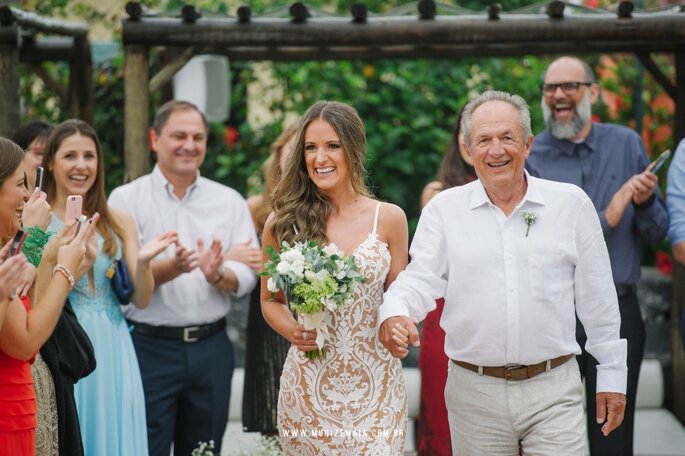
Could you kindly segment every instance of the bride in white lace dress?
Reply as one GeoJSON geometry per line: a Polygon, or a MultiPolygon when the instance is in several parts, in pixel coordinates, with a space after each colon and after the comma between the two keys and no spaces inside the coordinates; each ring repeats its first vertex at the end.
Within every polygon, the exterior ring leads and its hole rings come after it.
{"type": "Polygon", "coordinates": [[[398,206],[372,200],[364,184],[364,158],[366,143],[363,124],[354,108],[338,102],[318,102],[310,108],[302,119],[292,152],[273,198],[274,211],[265,224],[263,245],[278,248],[282,241],[316,241],[320,243],[334,243],[348,255],[354,255],[360,271],[369,280],[359,288],[353,303],[334,312],[327,312],[325,320],[329,334],[325,344],[325,357],[309,361],[303,353],[316,349],[316,331],[309,331],[289,312],[283,292],[272,298],[266,287],[266,276],[262,280],[262,311],[269,324],[292,343],[281,377],[278,410],[279,437],[284,455],[403,455],[406,430],[407,402],[400,361],[384,348],[377,337],[377,311],[384,291],[406,265],[408,237],[406,216],[398,206]]]}

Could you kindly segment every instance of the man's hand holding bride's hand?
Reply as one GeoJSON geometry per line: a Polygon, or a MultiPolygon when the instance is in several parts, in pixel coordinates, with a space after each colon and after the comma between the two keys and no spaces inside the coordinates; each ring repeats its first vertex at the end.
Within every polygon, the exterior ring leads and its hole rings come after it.
{"type": "Polygon", "coordinates": [[[387,319],[381,324],[379,332],[379,338],[381,342],[391,353],[394,357],[403,358],[407,356],[409,343],[417,348],[420,344],[418,329],[417,330],[418,321],[414,318],[403,316],[395,316],[387,319]]]}

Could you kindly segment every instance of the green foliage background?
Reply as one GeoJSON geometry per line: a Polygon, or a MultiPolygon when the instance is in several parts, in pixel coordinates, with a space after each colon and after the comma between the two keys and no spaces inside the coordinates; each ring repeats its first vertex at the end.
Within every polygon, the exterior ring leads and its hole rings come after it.
{"type": "MultiPolygon", "coordinates": [[[[203,174],[237,189],[244,194],[260,191],[260,164],[268,156],[269,146],[279,133],[287,114],[301,114],[315,101],[323,99],[343,101],[357,108],[366,125],[368,141],[367,165],[370,187],[378,198],[398,204],[407,213],[412,233],[419,216],[418,200],[423,186],[434,178],[452,130],[457,110],[472,97],[487,89],[497,89],[519,94],[531,104],[533,132],[541,131],[543,126],[539,104],[539,85],[541,73],[552,58],[479,58],[430,60],[322,61],[270,64],[271,77],[258,79],[254,65],[243,62],[232,62],[232,95],[230,124],[238,131],[237,141],[228,143],[224,139],[226,124],[212,125],[208,155],[202,170],[203,174]],[[274,88],[281,88],[283,95],[270,101],[268,107],[275,120],[255,130],[247,121],[247,86],[252,87],[251,93],[265,93],[274,88]]],[[[99,66],[93,71],[96,103],[94,125],[101,138],[105,153],[108,191],[123,182],[123,55],[114,60],[99,66]]],[[[23,75],[22,96],[25,120],[39,116],[57,123],[69,116],[51,93],[41,89],[34,76],[25,68],[23,75]]],[[[619,64],[616,77],[603,80],[600,84],[620,93],[626,100],[615,119],[610,118],[606,108],[600,105],[596,110],[602,119],[634,124],[632,104],[636,64],[632,56],[618,56],[619,64]]],[[[67,11],[79,13],[88,20],[96,20],[98,15],[72,1],[24,1],[26,8],[33,6],[42,14],[59,16],[67,11]]],[[[210,12],[229,14],[237,8],[237,3],[215,0],[203,0],[192,3],[210,12]]],[[[306,4],[332,12],[347,13],[354,0],[311,1],[306,4]]],[[[175,12],[186,2],[179,0],[154,0],[146,2],[151,8],[175,12]]],[[[371,12],[381,12],[405,3],[401,1],[370,0],[365,2],[371,12]]],[[[640,97],[647,101],[662,91],[647,74],[640,97]]],[[[45,67],[58,80],[67,81],[69,68],[62,64],[50,64],[45,67]]],[[[251,1],[252,9],[256,15],[279,4],[270,0],[251,1]]],[[[501,1],[506,11],[533,3],[529,0],[501,1]]],[[[651,112],[648,103],[644,111],[653,118],[670,124],[668,113],[651,112]]],[[[478,10],[485,8],[477,0],[461,0],[458,5],[478,10]]],[[[164,101],[156,95],[151,113],[164,101]]],[[[162,65],[153,58],[151,75],[162,65]]],[[[599,56],[589,56],[592,65],[599,63],[599,56]]],[[[670,68],[668,58],[660,60],[662,67],[670,68]]]]}

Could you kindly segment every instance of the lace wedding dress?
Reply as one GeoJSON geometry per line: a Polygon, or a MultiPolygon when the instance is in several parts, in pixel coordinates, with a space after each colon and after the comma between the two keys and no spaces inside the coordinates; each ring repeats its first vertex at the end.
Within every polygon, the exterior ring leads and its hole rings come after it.
{"type": "Polygon", "coordinates": [[[376,232],[380,202],[375,211],[373,230],[353,253],[361,274],[368,278],[367,283],[359,285],[355,302],[334,312],[327,312],[326,321],[330,336],[325,344],[325,357],[310,361],[294,345],[290,349],[283,369],[278,405],[278,419],[279,437],[284,455],[336,455],[354,456],[365,455],[402,455],[404,451],[407,411],[407,399],[400,361],[381,345],[377,335],[377,310],[382,300],[385,280],[390,268],[390,254],[386,244],[378,240],[376,232]]]}

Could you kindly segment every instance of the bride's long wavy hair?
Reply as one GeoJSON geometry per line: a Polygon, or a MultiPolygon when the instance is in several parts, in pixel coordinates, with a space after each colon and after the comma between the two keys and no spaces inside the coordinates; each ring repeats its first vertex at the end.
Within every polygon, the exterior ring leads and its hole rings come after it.
{"type": "Polygon", "coordinates": [[[357,194],[369,197],[369,192],[365,184],[365,174],[364,161],[366,149],[365,127],[355,108],[343,103],[330,101],[319,101],[310,107],[301,119],[292,151],[288,158],[281,178],[272,195],[272,207],[274,212],[273,233],[277,243],[312,240],[321,243],[328,243],[326,232],[327,221],[333,209],[330,201],[311,180],[307,171],[304,152],[305,132],[310,123],[319,119],[329,123],[339,137],[349,169],[352,187],[357,194]]]}

